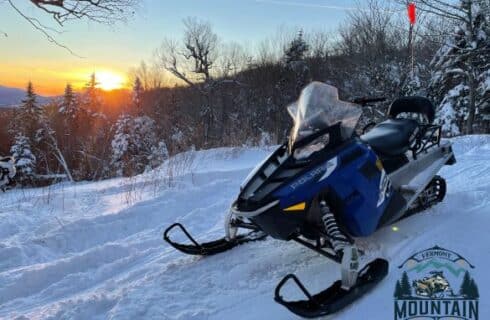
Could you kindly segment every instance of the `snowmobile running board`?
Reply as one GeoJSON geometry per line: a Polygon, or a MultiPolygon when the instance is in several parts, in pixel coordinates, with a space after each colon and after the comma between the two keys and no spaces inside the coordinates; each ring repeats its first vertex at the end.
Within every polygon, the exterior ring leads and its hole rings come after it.
{"type": "Polygon", "coordinates": [[[341,283],[341,279],[335,282],[328,288],[312,296],[298,278],[293,274],[289,274],[280,281],[275,290],[275,301],[284,306],[290,311],[299,316],[307,318],[314,318],[322,316],[330,315],[339,311],[358,299],[378,284],[388,273],[388,261],[378,258],[366,265],[360,272],[355,285],[347,290],[342,288],[341,283]],[[281,289],[289,280],[293,280],[307,298],[309,300],[285,301],[281,294],[281,289]]]}
{"type": "Polygon", "coordinates": [[[255,230],[243,235],[239,235],[232,240],[228,240],[224,237],[217,240],[205,243],[198,243],[185,228],[184,226],[179,223],[175,223],[166,229],[163,235],[163,239],[176,249],[186,254],[208,256],[223,252],[231,249],[241,244],[254,241],[263,240],[267,235],[261,231],[246,224],[239,227],[255,230]],[[175,228],[179,228],[193,244],[182,244],[172,241],[169,236],[169,232],[175,228]]]}

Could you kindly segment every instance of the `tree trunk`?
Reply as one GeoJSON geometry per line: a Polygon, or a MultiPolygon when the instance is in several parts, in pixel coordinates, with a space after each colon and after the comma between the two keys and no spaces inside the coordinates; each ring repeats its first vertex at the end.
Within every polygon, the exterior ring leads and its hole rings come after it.
{"type": "Polygon", "coordinates": [[[473,134],[473,127],[476,109],[476,89],[475,80],[472,72],[470,72],[469,79],[468,78],[469,94],[469,104],[468,109],[469,107],[468,116],[466,122],[466,134],[473,134]]]}

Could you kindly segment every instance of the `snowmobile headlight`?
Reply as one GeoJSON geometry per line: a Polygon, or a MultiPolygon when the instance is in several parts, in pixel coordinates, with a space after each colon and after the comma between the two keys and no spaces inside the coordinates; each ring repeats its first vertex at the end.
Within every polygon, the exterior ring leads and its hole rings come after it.
{"type": "Polygon", "coordinates": [[[292,206],[288,207],[282,210],[287,211],[301,211],[305,210],[306,206],[306,204],[305,202],[301,202],[301,203],[296,204],[292,206]]]}

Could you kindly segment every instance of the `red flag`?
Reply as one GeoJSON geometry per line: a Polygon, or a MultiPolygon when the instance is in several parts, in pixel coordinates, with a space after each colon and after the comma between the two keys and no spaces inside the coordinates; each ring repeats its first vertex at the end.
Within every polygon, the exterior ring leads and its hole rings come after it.
{"type": "Polygon", "coordinates": [[[416,21],[416,8],[415,3],[412,2],[408,4],[408,17],[411,25],[414,25],[416,21]]]}

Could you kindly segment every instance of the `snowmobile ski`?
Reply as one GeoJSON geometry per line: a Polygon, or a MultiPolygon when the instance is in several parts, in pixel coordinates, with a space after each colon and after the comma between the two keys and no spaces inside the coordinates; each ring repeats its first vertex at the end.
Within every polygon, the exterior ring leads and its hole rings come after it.
{"type": "Polygon", "coordinates": [[[205,243],[198,243],[185,228],[184,226],[179,223],[175,223],[166,229],[164,233],[164,240],[176,249],[186,254],[207,256],[217,254],[231,249],[241,244],[249,242],[263,240],[267,235],[258,229],[245,234],[236,236],[234,239],[229,240],[225,237],[220,239],[205,243]],[[170,231],[175,228],[179,228],[193,244],[182,244],[172,241],[169,236],[170,231]]]}
{"type": "Polygon", "coordinates": [[[359,271],[359,275],[354,286],[349,289],[342,288],[342,281],[338,280],[325,290],[313,295],[308,291],[300,280],[293,274],[289,274],[280,281],[275,290],[275,301],[285,307],[290,311],[299,316],[307,318],[314,318],[329,315],[338,312],[361,297],[368,292],[384,279],[388,273],[388,262],[383,259],[379,258],[372,261],[359,271]],[[281,289],[289,280],[293,280],[308,299],[295,301],[286,301],[281,294],[281,289]]]}

